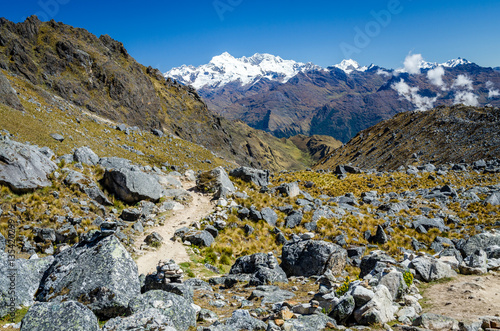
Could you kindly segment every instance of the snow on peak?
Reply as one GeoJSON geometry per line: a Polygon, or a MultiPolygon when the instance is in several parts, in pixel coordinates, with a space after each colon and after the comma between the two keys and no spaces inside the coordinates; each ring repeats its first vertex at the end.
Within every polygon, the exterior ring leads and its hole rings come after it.
{"type": "Polygon", "coordinates": [[[243,86],[255,83],[264,78],[284,83],[302,71],[321,70],[321,67],[309,63],[305,64],[291,60],[285,60],[280,57],[269,54],[261,54],[257,53],[250,57],[235,58],[226,51],[220,55],[214,56],[209,63],[198,67],[182,65],[181,67],[175,68],[164,74],[164,76],[173,78],[187,85],[191,85],[197,89],[205,87],[220,87],[232,82],[239,82],[243,86]]]}
{"type": "Polygon", "coordinates": [[[353,72],[354,71],[359,71],[363,72],[369,69],[368,68],[367,66],[360,66],[359,63],[354,60],[350,59],[345,59],[340,63],[333,66],[342,70],[347,74],[349,74],[353,72]]]}
{"type": "Polygon", "coordinates": [[[441,64],[440,65],[444,67],[456,67],[462,65],[471,64],[473,63],[465,59],[463,59],[459,57],[458,59],[453,59],[441,64]]]}

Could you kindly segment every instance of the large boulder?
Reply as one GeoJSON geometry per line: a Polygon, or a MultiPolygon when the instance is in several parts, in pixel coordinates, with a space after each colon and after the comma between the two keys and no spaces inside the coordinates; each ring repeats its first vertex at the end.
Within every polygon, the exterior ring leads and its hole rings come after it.
{"type": "Polygon", "coordinates": [[[417,277],[427,282],[438,280],[443,278],[447,278],[456,277],[457,273],[453,270],[449,264],[440,261],[434,258],[425,256],[419,256],[411,261],[409,267],[415,269],[417,273],[417,277]]]}
{"type": "Polygon", "coordinates": [[[282,262],[281,266],[288,277],[293,276],[304,276],[323,275],[326,271],[331,270],[333,274],[340,274],[346,265],[347,257],[347,251],[338,245],[328,242],[316,240],[299,240],[301,241],[292,242],[285,244],[282,249],[282,262]]]}
{"type": "Polygon", "coordinates": [[[273,209],[269,207],[264,207],[260,212],[262,219],[267,222],[270,226],[276,226],[276,223],[278,219],[278,215],[276,213],[273,209]]]}
{"type": "Polygon", "coordinates": [[[70,301],[64,302],[38,302],[30,308],[22,320],[21,325],[21,331],[65,331],[69,330],[76,331],[95,331],[100,330],[97,318],[90,310],[79,302],[70,301]]]}
{"type": "Polygon", "coordinates": [[[292,182],[294,183],[286,183],[276,187],[276,191],[277,191],[282,194],[291,198],[298,196],[301,192],[297,182],[292,182]]]}
{"type": "Polygon", "coordinates": [[[8,186],[16,193],[23,193],[32,191],[38,188],[47,187],[52,184],[48,177],[48,175],[57,169],[57,165],[44,155],[38,148],[28,145],[9,140],[8,138],[0,137],[0,184],[8,186]]]}
{"type": "Polygon", "coordinates": [[[225,170],[221,166],[211,170],[200,174],[196,182],[197,187],[201,192],[210,193],[214,193],[216,198],[226,197],[228,195],[234,193],[236,189],[231,181],[228,176],[225,170]]]}
{"type": "Polygon", "coordinates": [[[177,331],[171,319],[162,314],[161,310],[154,308],[150,308],[145,310],[144,310],[127,317],[119,317],[111,319],[105,324],[102,330],[105,331],[123,331],[130,330],[153,331],[177,331]]]}
{"type": "Polygon", "coordinates": [[[277,283],[287,283],[288,281],[286,274],[279,265],[277,260],[272,253],[267,254],[261,253],[257,253],[255,254],[241,257],[237,259],[231,268],[229,274],[252,274],[250,281],[250,285],[267,285],[277,283]]]}
{"type": "Polygon", "coordinates": [[[113,193],[121,200],[130,204],[134,204],[143,200],[148,200],[156,203],[163,195],[162,187],[155,176],[147,174],[138,170],[132,170],[128,168],[121,168],[119,169],[114,169],[106,170],[102,183],[109,191],[113,193]]]}
{"type": "Polygon", "coordinates": [[[37,300],[47,302],[63,302],[69,300],[79,301],[91,309],[99,317],[115,317],[126,312],[130,300],[140,294],[140,285],[137,266],[127,251],[117,238],[113,235],[104,237],[97,231],[93,236],[70,248],[63,251],[57,255],[54,262],[45,274],[40,284],[37,300]]]}
{"type": "Polygon", "coordinates": [[[76,171],[70,170],[64,180],[65,184],[69,186],[74,185],[78,187],[80,191],[85,193],[92,199],[102,205],[106,205],[108,206],[112,204],[105,195],[95,182],[81,173],[76,171]]]}
{"type": "Polygon", "coordinates": [[[360,273],[359,278],[363,278],[367,275],[373,271],[377,271],[374,273],[378,273],[378,269],[382,269],[386,266],[391,264],[395,264],[398,262],[384,252],[380,250],[370,252],[370,254],[362,258],[360,266],[360,273]]]}
{"type": "Polygon", "coordinates": [[[359,308],[354,311],[354,317],[357,323],[364,325],[382,324],[394,320],[394,315],[398,308],[393,305],[391,293],[389,291],[384,285],[379,285],[375,290],[375,294],[373,298],[367,303],[363,306],[359,308]]]}
{"type": "Polygon", "coordinates": [[[315,331],[320,330],[327,329],[336,329],[337,327],[336,321],[324,314],[313,314],[311,315],[300,315],[296,318],[293,318],[285,322],[283,326],[284,326],[285,330],[315,331]]]}
{"type": "Polygon", "coordinates": [[[98,164],[100,159],[99,156],[88,147],[80,147],[75,150],[73,156],[74,161],[84,164],[93,166],[98,164]]]}
{"type": "Polygon", "coordinates": [[[232,170],[229,174],[230,176],[242,179],[246,182],[251,182],[259,186],[267,186],[269,183],[269,170],[260,170],[252,168],[246,167],[241,167],[232,170]]]}
{"type": "Polygon", "coordinates": [[[27,260],[23,259],[14,260],[13,257],[4,252],[0,251],[0,318],[10,313],[8,305],[11,305],[11,294],[8,293],[11,289],[11,282],[15,277],[15,304],[17,309],[21,306],[30,307],[34,302],[34,296],[39,286],[41,280],[44,274],[55,259],[51,256],[42,259],[36,258],[27,260]],[[14,276],[12,270],[17,270],[14,276]]]}
{"type": "Polygon", "coordinates": [[[144,311],[148,309],[154,308],[160,311],[161,314],[171,320],[174,326],[178,330],[186,330],[192,327],[196,326],[196,312],[189,301],[178,295],[160,290],[153,290],[137,296],[130,301],[129,306],[129,312],[133,314],[144,311]]]}

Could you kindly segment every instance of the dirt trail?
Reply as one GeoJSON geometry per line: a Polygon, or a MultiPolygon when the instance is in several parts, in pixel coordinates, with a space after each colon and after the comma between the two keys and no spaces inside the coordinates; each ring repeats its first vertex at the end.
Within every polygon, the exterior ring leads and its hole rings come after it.
{"type": "Polygon", "coordinates": [[[192,222],[200,219],[211,213],[214,209],[214,205],[211,201],[211,197],[195,192],[195,182],[183,182],[183,188],[189,191],[194,200],[183,209],[174,211],[172,216],[166,220],[164,225],[159,227],[150,228],[141,236],[136,240],[136,246],[137,250],[144,241],[145,237],[153,231],[158,233],[162,236],[164,240],[161,247],[156,250],[145,250],[143,254],[136,260],[139,270],[139,274],[143,273],[146,274],[155,271],[157,265],[160,260],[174,259],[176,263],[186,262],[191,261],[186,251],[186,247],[181,242],[175,242],[171,240],[174,234],[175,230],[183,226],[187,226],[192,222]]]}
{"type": "Polygon", "coordinates": [[[449,282],[434,285],[425,290],[423,295],[426,300],[425,311],[443,315],[454,318],[460,321],[473,321],[482,316],[494,316],[500,314],[500,274],[495,273],[484,276],[460,276],[449,282]]]}

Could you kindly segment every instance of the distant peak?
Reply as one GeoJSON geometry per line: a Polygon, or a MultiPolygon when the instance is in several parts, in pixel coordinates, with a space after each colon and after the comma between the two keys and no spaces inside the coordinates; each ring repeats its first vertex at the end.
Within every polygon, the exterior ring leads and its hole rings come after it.
{"type": "Polygon", "coordinates": [[[254,84],[263,78],[284,83],[289,80],[300,72],[315,70],[321,70],[322,68],[311,63],[303,63],[290,60],[285,60],[278,56],[265,53],[256,53],[250,57],[235,58],[226,51],[220,55],[214,56],[209,63],[198,67],[188,66],[183,66],[175,68],[164,74],[167,77],[171,77],[185,84],[189,84],[198,89],[205,87],[221,87],[233,82],[238,82],[243,86],[254,84]]]}
{"type": "Polygon", "coordinates": [[[446,67],[456,67],[462,65],[471,64],[473,63],[465,59],[458,57],[457,59],[453,59],[441,64],[441,66],[446,67]]]}
{"type": "Polygon", "coordinates": [[[342,62],[333,66],[335,67],[342,70],[347,74],[349,74],[353,72],[354,71],[365,71],[369,68],[365,66],[360,66],[358,62],[352,59],[345,59],[341,61],[342,62]]]}

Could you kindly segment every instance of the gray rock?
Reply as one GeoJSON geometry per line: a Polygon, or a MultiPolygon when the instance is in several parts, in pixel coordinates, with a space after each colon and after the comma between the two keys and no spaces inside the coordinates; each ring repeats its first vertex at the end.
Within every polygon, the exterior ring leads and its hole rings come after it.
{"type": "Polygon", "coordinates": [[[385,244],[388,240],[387,234],[385,232],[381,225],[378,225],[377,227],[376,234],[370,237],[369,240],[370,242],[380,244],[385,244]]]}
{"type": "Polygon", "coordinates": [[[184,235],[183,240],[185,241],[189,241],[190,243],[200,247],[210,247],[214,241],[214,238],[210,232],[204,230],[202,231],[190,231],[184,235]]]}
{"type": "Polygon", "coordinates": [[[130,222],[136,222],[142,216],[142,212],[140,209],[136,208],[127,208],[129,209],[124,209],[121,214],[120,217],[122,220],[130,222]]]}
{"type": "Polygon", "coordinates": [[[426,329],[437,330],[443,330],[441,331],[450,330],[458,330],[458,321],[452,318],[446,316],[430,313],[425,313],[413,320],[413,326],[421,327],[426,329]]]}
{"type": "Polygon", "coordinates": [[[81,173],[76,171],[70,170],[67,175],[64,181],[66,185],[76,185],[80,190],[88,195],[92,199],[102,205],[108,206],[112,205],[112,204],[95,182],[81,173]]]}
{"type": "Polygon", "coordinates": [[[328,315],[333,318],[339,323],[344,324],[351,315],[353,312],[355,308],[355,301],[352,295],[345,295],[340,301],[334,308],[330,314],[328,315]]]}
{"type": "Polygon", "coordinates": [[[12,87],[9,81],[1,71],[0,74],[0,102],[5,105],[18,110],[25,110],[21,103],[17,95],[17,93],[12,87]]]}
{"type": "Polygon", "coordinates": [[[294,183],[286,183],[281,185],[277,187],[276,188],[277,191],[291,198],[293,198],[299,195],[301,192],[297,182],[292,182],[294,183]]]}
{"type": "Polygon", "coordinates": [[[147,236],[146,237],[144,241],[149,245],[157,245],[162,243],[164,239],[163,238],[161,235],[156,232],[153,232],[147,236]]]}
{"type": "Polygon", "coordinates": [[[329,326],[336,329],[337,325],[335,321],[331,318],[323,314],[316,314],[312,315],[306,315],[298,316],[298,318],[294,318],[289,320],[285,322],[284,327],[285,330],[315,331],[319,330],[328,329],[326,324],[330,324],[329,326]]]}
{"type": "Polygon", "coordinates": [[[425,256],[419,256],[411,261],[409,267],[415,269],[419,277],[423,280],[427,282],[433,281],[444,278],[455,277],[458,275],[454,270],[452,270],[451,266],[434,258],[429,257],[425,256]]]}
{"type": "Polygon", "coordinates": [[[202,322],[212,323],[216,322],[219,318],[217,314],[214,312],[207,309],[201,309],[198,315],[198,317],[197,321],[202,322]]]}
{"type": "Polygon", "coordinates": [[[177,331],[171,319],[164,315],[162,313],[159,309],[149,308],[143,311],[140,311],[128,317],[119,317],[111,319],[105,324],[102,330],[105,331],[126,331],[131,330],[160,331],[177,331]]]}
{"type": "Polygon", "coordinates": [[[35,241],[44,243],[45,242],[55,242],[56,240],[56,233],[54,229],[50,228],[41,228],[35,227],[34,229],[33,227],[34,239],[35,241]]]}
{"type": "Polygon", "coordinates": [[[383,275],[379,282],[379,285],[383,285],[387,287],[387,288],[391,294],[393,301],[399,300],[409,290],[404,280],[402,273],[394,269],[389,272],[383,275]]]}
{"type": "Polygon", "coordinates": [[[229,174],[230,176],[239,178],[247,182],[251,182],[259,186],[267,186],[269,183],[269,171],[260,170],[247,167],[242,167],[232,170],[229,174]]]}
{"type": "Polygon", "coordinates": [[[225,170],[221,167],[218,167],[209,171],[201,173],[198,178],[196,183],[197,187],[201,192],[208,193],[214,193],[214,198],[224,198],[236,191],[234,185],[229,178],[225,170]]]}
{"type": "Polygon", "coordinates": [[[88,165],[93,166],[98,164],[100,159],[99,156],[88,147],[81,147],[76,149],[73,155],[73,158],[75,162],[80,162],[80,163],[88,165]]]}
{"type": "Polygon", "coordinates": [[[9,293],[12,274],[11,269],[17,270],[15,277],[15,301],[16,307],[23,306],[28,307],[34,304],[34,296],[39,286],[41,280],[44,274],[54,260],[53,256],[49,256],[42,259],[32,259],[26,260],[24,259],[10,260],[8,254],[0,250],[0,319],[9,313],[8,304],[9,306],[11,296],[9,293]]]}
{"type": "Polygon", "coordinates": [[[214,238],[217,238],[219,232],[218,231],[215,227],[211,225],[207,225],[204,230],[209,232],[214,238]]]}
{"type": "Polygon", "coordinates": [[[163,196],[167,198],[170,198],[176,201],[181,202],[189,202],[192,198],[188,191],[187,191],[183,189],[167,189],[163,192],[163,196]]]}
{"type": "Polygon", "coordinates": [[[127,203],[134,204],[142,200],[148,200],[156,202],[163,196],[162,188],[157,179],[153,176],[140,171],[134,171],[124,168],[118,169],[106,170],[103,180],[103,185],[118,198],[127,203]]]}
{"type": "Polygon", "coordinates": [[[253,318],[247,310],[237,310],[232,313],[232,316],[221,324],[214,327],[210,327],[210,330],[217,331],[233,331],[237,330],[258,331],[263,331],[267,330],[267,324],[258,319],[253,318]]]}
{"type": "Polygon", "coordinates": [[[278,216],[274,210],[268,207],[264,208],[260,211],[262,219],[267,222],[270,226],[276,226],[276,221],[277,223],[278,216]]]}
{"type": "Polygon", "coordinates": [[[250,280],[249,285],[253,286],[264,285],[268,285],[276,283],[289,283],[286,275],[279,265],[277,260],[272,253],[267,254],[261,253],[257,253],[255,254],[241,257],[237,259],[231,268],[229,274],[252,274],[250,280]]]}
{"type": "Polygon", "coordinates": [[[361,285],[357,285],[359,286],[354,287],[352,291],[350,291],[350,293],[354,299],[356,306],[356,307],[360,307],[364,305],[374,298],[374,292],[361,285]]]}
{"type": "Polygon", "coordinates": [[[277,286],[271,285],[263,285],[259,286],[254,290],[249,298],[249,300],[256,298],[262,298],[262,304],[264,305],[269,303],[273,303],[282,302],[290,299],[296,296],[295,294],[289,291],[283,290],[277,286]]]}
{"type": "Polygon", "coordinates": [[[346,250],[335,244],[323,241],[315,240],[305,240],[303,241],[293,242],[285,244],[282,249],[282,262],[281,266],[288,277],[293,276],[305,276],[320,275],[324,274],[327,270],[331,270],[334,275],[339,274],[345,267],[347,259],[347,254],[346,250]]]}
{"type": "Polygon", "coordinates": [[[354,317],[357,323],[364,325],[381,324],[386,323],[394,319],[394,315],[397,310],[392,304],[392,298],[390,292],[385,286],[381,285],[375,289],[375,294],[372,300],[371,299],[368,303],[354,311],[354,317]]]}
{"type": "Polygon", "coordinates": [[[50,134],[50,136],[55,140],[61,142],[63,142],[65,138],[61,134],[55,133],[50,134]]]}
{"type": "Polygon", "coordinates": [[[129,307],[129,311],[133,314],[153,308],[159,310],[161,314],[170,319],[177,330],[186,330],[192,327],[196,326],[196,312],[189,301],[178,295],[159,290],[153,290],[145,293],[130,300],[129,307]]]}
{"type": "Polygon", "coordinates": [[[285,219],[285,226],[288,228],[294,228],[301,224],[303,217],[302,211],[300,210],[293,210],[285,219]]]}
{"type": "Polygon", "coordinates": [[[441,231],[445,231],[449,230],[449,228],[445,226],[443,219],[439,218],[437,218],[429,219],[423,216],[419,216],[412,224],[413,228],[418,229],[416,228],[422,227],[427,231],[433,228],[436,228],[441,231]]]}
{"type": "Polygon", "coordinates": [[[496,206],[500,205],[500,192],[493,192],[489,197],[485,199],[484,204],[491,204],[492,206],[496,206]]]}
{"type": "Polygon", "coordinates": [[[54,262],[46,272],[40,284],[37,301],[61,302],[69,300],[77,300],[83,303],[93,311],[96,315],[106,317],[115,317],[126,312],[129,300],[140,294],[140,286],[137,266],[127,251],[115,236],[100,237],[98,232],[94,232],[91,238],[82,240],[79,244],[63,251],[57,255],[54,262]]]}
{"type": "Polygon", "coordinates": [[[371,251],[369,255],[362,258],[360,266],[361,271],[359,277],[363,278],[377,268],[378,265],[397,264],[395,260],[384,252],[379,250],[375,251],[371,251]]]}
{"type": "Polygon", "coordinates": [[[78,238],[78,233],[74,226],[70,224],[65,224],[55,231],[55,238],[57,239],[54,241],[58,244],[64,243],[68,243],[72,242],[78,238]]]}
{"type": "Polygon", "coordinates": [[[21,331],[65,331],[69,330],[80,331],[95,331],[100,330],[97,318],[90,310],[79,302],[72,301],[60,302],[62,303],[55,302],[45,303],[39,302],[33,305],[28,311],[22,320],[21,325],[21,331]]]}
{"type": "Polygon", "coordinates": [[[134,168],[130,160],[116,157],[104,157],[99,159],[99,164],[107,170],[125,168],[131,170],[134,168]]]}
{"type": "Polygon", "coordinates": [[[57,165],[44,155],[35,147],[4,139],[0,139],[0,185],[4,185],[9,186],[15,193],[23,193],[35,190],[35,189],[49,186],[52,184],[47,176],[57,169],[57,165]]]}
{"type": "Polygon", "coordinates": [[[479,249],[486,250],[488,247],[498,245],[496,246],[500,246],[500,233],[496,232],[485,232],[473,236],[469,238],[463,247],[459,248],[465,256],[469,256],[473,254],[479,249]]]}

